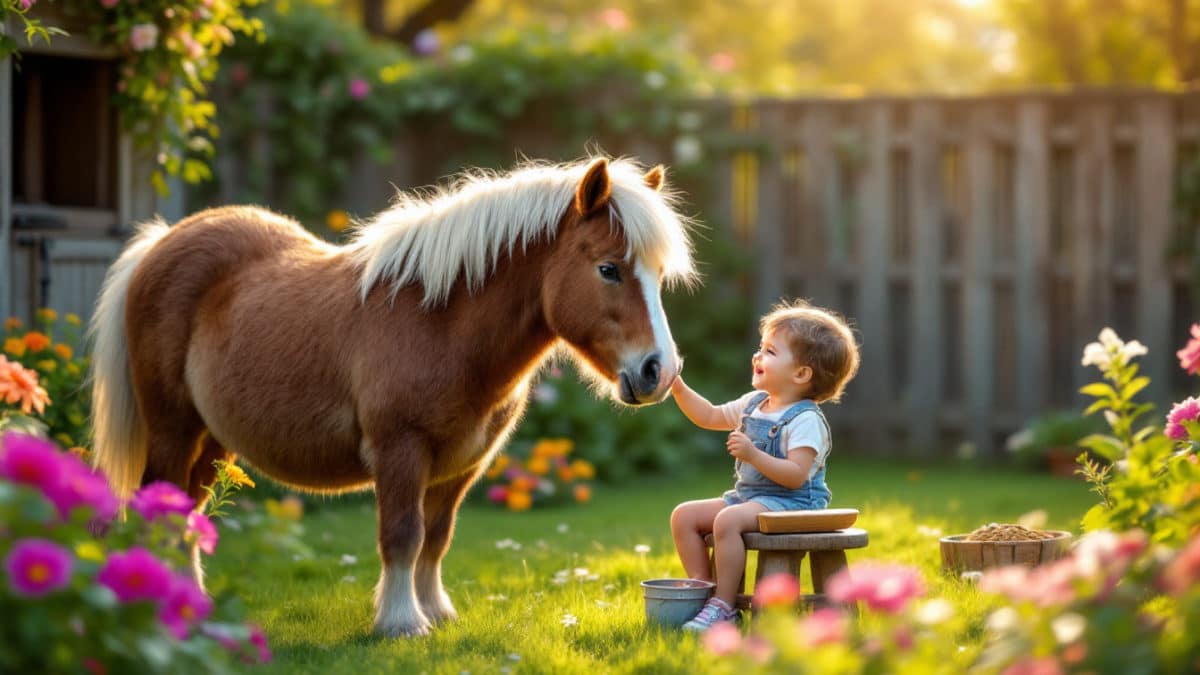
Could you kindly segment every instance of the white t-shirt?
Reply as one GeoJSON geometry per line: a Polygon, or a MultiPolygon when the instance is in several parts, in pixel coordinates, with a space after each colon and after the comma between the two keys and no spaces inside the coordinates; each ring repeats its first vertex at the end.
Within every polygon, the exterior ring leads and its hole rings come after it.
{"type": "MultiPolygon", "coordinates": [[[[818,453],[810,468],[809,475],[810,480],[824,464],[831,450],[831,439],[818,413],[814,411],[803,411],[780,430],[780,447],[785,449],[785,455],[791,451],[804,447],[812,448],[818,453]]],[[[740,425],[743,412],[759,391],[751,391],[738,399],[728,402],[717,407],[729,427],[736,429],[740,425]]],[[[760,405],[751,413],[750,417],[775,422],[782,417],[787,408],[765,413],[760,405]]]]}

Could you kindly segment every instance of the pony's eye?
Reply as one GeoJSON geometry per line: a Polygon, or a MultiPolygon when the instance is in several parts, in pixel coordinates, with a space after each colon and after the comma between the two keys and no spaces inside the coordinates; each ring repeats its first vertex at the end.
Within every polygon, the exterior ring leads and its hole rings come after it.
{"type": "Polygon", "coordinates": [[[616,265],[609,263],[604,263],[598,266],[598,271],[601,277],[606,281],[616,283],[620,283],[621,280],[619,270],[616,265]]]}

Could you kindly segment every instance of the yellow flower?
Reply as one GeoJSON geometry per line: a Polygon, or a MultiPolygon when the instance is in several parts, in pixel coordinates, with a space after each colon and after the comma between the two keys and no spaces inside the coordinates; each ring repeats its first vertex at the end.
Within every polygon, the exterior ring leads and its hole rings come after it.
{"type": "Polygon", "coordinates": [[[76,545],[75,550],[76,556],[81,559],[96,562],[104,562],[104,554],[102,548],[94,541],[90,540],[86,540],[76,545]]]}
{"type": "Polygon", "coordinates": [[[75,449],[71,447],[74,445],[73,441],[70,436],[65,433],[59,433],[54,435],[54,439],[59,442],[63,446],[71,449],[67,452],[71,452],[75,449]]]}
{"type": "Polygon", "coordinates": [[[507,506],[510,510],[517,511],[523,511],[529,509],[532,505],[532,497],[528,492],[517,490],[511,490],[508,495],[506,501],[507,506]]]}
{"type": "Polygon", "coordinates": [[[509,464],[510,458],[506,455],[498,455],[495,459],[492,465],[486,472],[486,477],[490,479],[494,479],[502,474],[509,464]]]}
{"type": "Polygon", "coordinates": [[[77,376],[81,373],[79,367],[75,362],[71,362],[66,365],[65,369],[67,373],[73,376],[77,376]]]}
{"type": "Polygon", "coordinates": [[[41,308],[36,311],[37,318],[45,322],[50,323],[56,321],[58,316],[55,310],[48,308],[41,308]]]}
{"type": "Polygon", "coordinates": [[[67,323],[77,327],[81,326],[82,322],[81,318],[77,314],[71,313],[67,313],[64,318],[67,323]]]}
{"type": "Polygon", "coordinates": [[[595,470],[593,465],[585,459],[576,459],[570,466],[572,473],[576,476],[582,479],[589,480],[595,477],[595,470]]]}
{"type": "Polygon", "coordinates": [[[17,357],[20,357],[24,355],[26,351],[26,347],[24,341],[19,338],[13,337],[5,340],[4,345],[4,351],[17,357]]]}
{"type": "Polygon", "coordinates": [[[574,496],[577,502],[584,503],[590,501],[592,494],[591,488],[589,486],[580,484],[582,485],[576,485],[574,489],[574,496]]]}
{"type": "Polygon", "coordinates": [[[70,360],[74,354],[71,346],[61,343],[54,345],[54,352],[65,360],[70,360]]]}
{"type": "Polygon", "coordinates": [[[534,457],[527,464],[528,469],[533,473],[540,476],[548,473],[550,469],[549,460],[545,457],[534,457]]]}
{"type": "Polygon", "coordinates": [[[231,462],[225,462],[223,467],[225,474],[232,484],[239,486],[244,486],[252,488],[256,487],[255,482],[238,466],[231,462]]]}
{"type": "Polygon", "coordinates": [[[37,369],[47,373],[51,373],[56,371],[58,365],[56,361],[47,359],[36,362],[35,365],[37,369]]]}
{"type": "Polygon", "coordinates": [[[20,318],[14,317],[8,317],[5,322],[5,329],[10,332],[22,327],[23,323],[20,318]]]}
{"type": "Polygon", "coordinates": [[[91,453],[87,448],[76,446],[68,448],[68,453],[74,455],[87,462],[91,462],[91,453]]]}
{"type": "Polygon", "coordinates": [[[335,232],[342,232],[350,223],[350,218],[347,212],[339,209],[330,211],[326,217],[326,224],[329,229],[335,232]]]}
{"type": "Polygon", "coordinates": [[[289,495],[278,501],[273,499],[266,500],[265,507],[268,514],[285,520],[297,521],[301,520],[303,513],[303,502],[297,497],[293,495],[289,495]]]}

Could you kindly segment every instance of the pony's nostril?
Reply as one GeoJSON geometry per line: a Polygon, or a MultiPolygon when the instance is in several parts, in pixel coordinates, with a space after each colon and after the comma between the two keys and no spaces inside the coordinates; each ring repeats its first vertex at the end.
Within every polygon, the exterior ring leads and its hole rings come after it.
{"type": "Polygon", "coordinates": [[[661,369],[661,361],[658,355],[651,355],[643,361],[640,372],[642,380],[648,389],[654,388],[658,382],[661,369]]]}

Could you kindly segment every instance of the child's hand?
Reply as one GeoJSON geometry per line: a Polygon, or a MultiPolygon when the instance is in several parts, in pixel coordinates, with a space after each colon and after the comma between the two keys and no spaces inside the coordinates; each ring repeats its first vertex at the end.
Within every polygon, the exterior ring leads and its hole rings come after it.
{"type": "Polygon", "coordinates": [[[736,430],[730,433],[726,443],[729,454],[735,458],[744,462],[754,463],[752,461],[760,451],[755,447],[749,437],[743,432],[736,430]]]}

